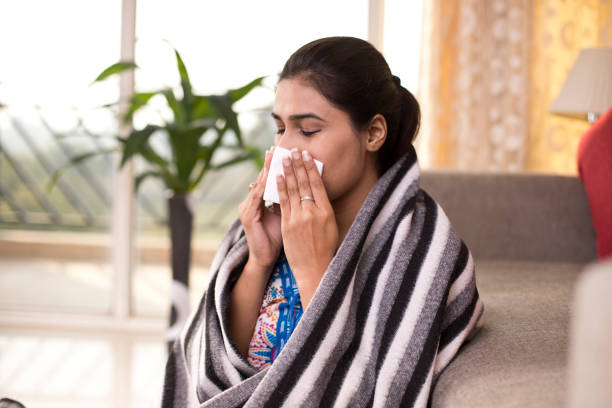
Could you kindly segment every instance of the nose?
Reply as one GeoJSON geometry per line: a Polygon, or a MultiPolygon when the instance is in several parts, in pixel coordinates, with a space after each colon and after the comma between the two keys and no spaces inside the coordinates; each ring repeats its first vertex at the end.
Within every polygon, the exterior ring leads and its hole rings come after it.
{"type": "Polygon", "coordinates": [[[275,146],[279,146],[289,150],[296,148],[300,149],[298,138],[290,132],[286,131],[281,135],[277,135],[275,139],[275,146]]]}

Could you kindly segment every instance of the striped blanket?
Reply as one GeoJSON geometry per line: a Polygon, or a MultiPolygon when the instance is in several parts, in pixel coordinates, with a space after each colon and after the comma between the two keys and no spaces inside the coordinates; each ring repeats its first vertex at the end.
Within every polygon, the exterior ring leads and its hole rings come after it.
{"type": "Polygon", "coordinates": [[[254,369],[235,347],[228,332],[228,309],[231,289],[247,259],[248,247],[239,221],[231,227],[213,261],[209,286],[198,307],[193,313],[168,358],[162,402],[162,407],[424,407],[429,405],[431,392],[439,375],[457,353],[461,345],[472,337],[482,325],[483,306],[476,288],[473,259],[469,250],[453,229],[441,207],[419,186],[419,168],[415,151],[413,149],[380,178],[368,196],[331,263],[288,343],[271,366],[262,371],[254,369]]]}

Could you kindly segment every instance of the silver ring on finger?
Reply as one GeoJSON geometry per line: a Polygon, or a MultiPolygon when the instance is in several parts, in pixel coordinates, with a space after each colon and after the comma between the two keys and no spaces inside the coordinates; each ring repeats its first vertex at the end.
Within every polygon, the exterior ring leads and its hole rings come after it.
{"type": "Polygon", "coordinates": [[[314,202],[315,201],[314,197],[310,196],[302,196],[300,199],[301,202],[306,201],[308,201],[309,200],[314,202]]]}

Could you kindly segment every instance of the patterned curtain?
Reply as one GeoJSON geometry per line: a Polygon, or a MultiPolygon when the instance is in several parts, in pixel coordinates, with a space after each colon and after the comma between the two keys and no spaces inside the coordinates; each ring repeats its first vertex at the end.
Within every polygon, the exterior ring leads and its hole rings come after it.
{"type": "Polygon", "coordinates": [[[537,171],[570,174],[576,174],[576,152],[579,139],[589,123],[550,115],[548,110],[581,48],[612,44],[612,18],[610,0],[577,1],[571,0],[432,0],[424,2],[424,26],[419,97],[423,110],[422,130],[415,143],[423,168],[448,168],[485,171],[537,171]]]}

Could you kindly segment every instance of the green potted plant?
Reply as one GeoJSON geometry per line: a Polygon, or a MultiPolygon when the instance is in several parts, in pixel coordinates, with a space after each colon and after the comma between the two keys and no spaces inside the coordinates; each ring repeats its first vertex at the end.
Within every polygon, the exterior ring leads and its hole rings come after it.
{"type": "MultiPolygon", "coordinates": [[[[140,156],[150,167],[135,176],[135,192],[146,178],[157,178],[171,193],[168,203],[168,221],[170,229],[173,288],[173,296],[168,340],[170,344],[178,333],[186,316],[177,316],[178,304],[188,305],[188,299],[177,299],[174,294],[179,293],[187,295],[189,276],[193,215],[187,198],[199,184],[208,172],[249,160],[253,161],[261,168],[263,163],[260,149],[245,143],[238,121],[238,117],[233,105],[262,83],[264,77],[260,77],[237,89],[232,89],[221,95],[194,95],[186,67],[178,51],[174,49],[181,85],[181,93],[168,88],[152,92],[138,92],[131,97],[126,113],[121,119],[124,123],[130,123],[135,112],[147,105],[156,94],[163,96],[172,113],[172,119],[162,125],[150,124],[138,129],[133,129],[126,138],[116,136],[117,148],[94,150],[74,157],[52,174],[49,189],[53,186],[64,169],[94,156],[119,150],[121,154],[120,169],[131,159],[140,156]],[[159,132],[166,136],[170,150],[169,158],[158,152],[150,142],[151,136],[159,132]],[[221,150],[226,151],[225,158],[219,162],[216,153],[221,150]]],[[[120,61],[106,68],[93,82],[99,82],[125,71],[138,68],[134,62],[120,61]]],[[[113,107],[117,102],[104,107],[113,107]]]]}

